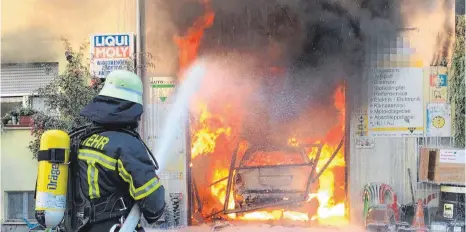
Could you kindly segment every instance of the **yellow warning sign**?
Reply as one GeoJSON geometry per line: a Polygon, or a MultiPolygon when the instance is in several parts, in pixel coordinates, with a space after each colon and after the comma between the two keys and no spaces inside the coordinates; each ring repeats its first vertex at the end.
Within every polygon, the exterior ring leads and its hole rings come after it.
{"type": "Polygon", "coordinates": [[[368,134],[368,116],[367,109],[361,109],[358,114],[357,117],[357,121],[356,136],[362,137],[363,136],[367,136],[368,134]]]}

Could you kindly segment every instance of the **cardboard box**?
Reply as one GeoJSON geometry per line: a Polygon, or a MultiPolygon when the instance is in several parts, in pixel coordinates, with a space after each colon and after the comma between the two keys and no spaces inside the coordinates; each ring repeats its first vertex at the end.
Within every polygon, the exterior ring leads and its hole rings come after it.
{"type": "Polygon", "coordinates": [[[424,148],[421,148],[420,156],[419,161],[419,180],[422,182],[434,182],[439,184],[442,183],[452,183],[465,184],[466,178],[465,179],[466,163],[466,155],[464,150],[452,149],[424,148]]]}

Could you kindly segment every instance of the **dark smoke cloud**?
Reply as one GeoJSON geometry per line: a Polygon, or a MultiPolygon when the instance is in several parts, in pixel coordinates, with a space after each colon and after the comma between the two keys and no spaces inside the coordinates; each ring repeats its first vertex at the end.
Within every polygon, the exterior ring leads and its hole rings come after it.
{"type": "MultiPolygon", "coordinates": [[[[201,47],[201,53],[207,54],[223,51],[235,51],[255,56],[265,71],[272,66],[281,67],[285,72],[279,73],[253,70],[250,78],[259,79],[262,83],[255,93],[247,99],[249,107],[245,119],[243,136],[260,143],[267,142],[266,135],[279,130],[284,123],[299,120],[303,112],[311,113],[305,125],[316,130],[307,131],[322,136],[338,121],[336,109],[331,113],[327,109],[333,106],[333,94],[338,85],[345,81],[351,86],[362,86],[362,69],[367,50],[377,45],[370,42],[381,37],[388,39],[396,37],[397,31],[393,19],[397,19],[395,1],[383,0],[303,0],[299,1],[285,0],[272,1],[226,0],[213,0],[211,4],[216,14],[213,26],[205,31],[204,38],[201,47]]],[[[203,6],[193,1],[173,1],[168,5],[171,9],[180,34],[184,34],[198,16],[203,14],[203,6]]],[[[351,88],[358,93],[357,88],[351,88]]]]}
{"type": "MultiPolygon", "coordinates": [[[[320,114],[319,109],[329,108],[333,106],[333,94],[338,85],[345,81],[351,86],[362,86],[362,70],[368,48],[373,50],[378,43],[371,43],[378,38],[390,39],[396,36],[397,7],[392,0],[303,0],[299,1],[287,0],[268,1],[230,0],[212,0],[212,6],[216,14],[213,26],[205,31],[204,38],[201,47],[201,53],[207,54],[223,51],[235,51],[255,56],[261,61],[264,70],[272,66],[281,67],[285,72],[279,73],[254,71],[251,76],[256,79],[262,79],[260,87],[248,100],[250,107],[245,117],[244,136],[267,142],[266,135],[277,130],[283,123],[298,120],[303,112],[314,112],[314,115],[309,115],[307,126],[320,129],[312,132],[323,136],[338,120],[337,110],[320,114]]],[[[203,5],[185,0],[179,3],[170,3],[174,19],[177,23],[179,34],[183,34],[189,28],[196,17],[203,14],[203,5]],[[187,2],[191,2],[188,8],[187,2]]],[[[351,88],[354,93],[359,92],[358,88],[351,88]]]]}
{"type": "MultiPolygon", "coordinates": [[[[255,51],[259,54],[264,53],[269,49],[272,43],[277,43],[281,54],[279,60],[272,60],[264,54],[264,63],[275,63],[280,66],[284,66],[294,70],[308,69],[311,73],[317,68],[327,68],[329,63],[338,64],[346,73],[345,77],[328,75],[324,78],[345,78],[350,82],[352,77],[360,73],[369,42],[377,38],[393,38],[397,35],[396,26],[392,22],[396,13],[396,6],[393,1],[385,0],[351,0],[289,1],[285,0],[271,1],[247,1],[213,0],[211,4],[216,14],[214,25],[205,32],[204,38],[201,49],[204,53],[221,49],[226,49],[242,51],[255,51]]],[[[181,35],[189,28],[196,17],[203,14],[204,8],[199,2],[184,0],[182,1],[172,1],[169,5],[173,13],[173,17],[181,35]]],[[[329,86],[328,90],[334,90],[333,86],[329,86]]],[[[298,75],[290,78],[302,78],[298,75]]],[[[317,79],[310,75],[306,75],[310,78],[317,79]]]]}
{"type": "Polygon", "coordinates": [[[55,61],[59,54],[60,49],[54,41],[58,41],[61,39],[45,27],[31,27],[2,35],[2,46],[1,55],[3,63],[13,62],[34,62],[39,60],[43,62],[55,61]]]}

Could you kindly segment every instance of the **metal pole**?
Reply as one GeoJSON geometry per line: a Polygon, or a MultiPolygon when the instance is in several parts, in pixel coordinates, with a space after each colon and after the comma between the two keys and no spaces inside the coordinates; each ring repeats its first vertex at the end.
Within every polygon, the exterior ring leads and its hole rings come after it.
{"type": "Polygon", "coordinates": [[[356,97],[352,94],[354,86],[348,81],[344,81],[345,90],[345,128],[344,132],[345,138],[344,149],[345,171],[345,204],[347,207],[345,214],[347,214],[347,218],[351,221],[351,213],[350,204],[351,206],[350,198],[350,194],[349,187],[351,187],[349,182],[352,174],[350,171],[351,159],[350,149],[351,147],[351,129],[350,131],[351,123],[350,124],[351,116],[351,110],[354,105],[354,101],[352,99],[356,97]]]}
{"type": "MultiPolygon", "coordinates": [[[[148,81],[146,76],[145,78],[145,0],[137,0],[136,3],[136,55],[135,59],[136,67],[136,72],[138,76],[142,79],[144,92],[143,95],[143,103],[145,107],[148,103],[147,94],[145,94],[147,90],[147,83],[148,81]]],[[[141,116],[141,122],[139,128],[139,132],[144,141],[147,139],[145,133],[145,125],[146,125],[144,116],[141,116]]],[[[146,109],[143,110],[146,111],[146,109]]]]}
{"type": "Polygon", "coordinates": [[[135,59],[136,65],[136,72],[139,77],[141,75],[140,64],[139,66],[140,61],[141,43],[141,29],[140,10],[141,0],[136,0],[136,55],[135,59]]]}

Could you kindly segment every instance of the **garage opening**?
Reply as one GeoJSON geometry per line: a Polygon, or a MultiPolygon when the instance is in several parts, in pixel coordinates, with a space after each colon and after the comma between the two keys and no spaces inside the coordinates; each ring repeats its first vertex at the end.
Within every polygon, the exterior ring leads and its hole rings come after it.
{"type": "Polygon", "coordinates": [[[194,225],[215,220],[226,220],[236,222],[267,221],[279,224],[308,225],[314,224],[339,225],[348,223],[347,180],[345,144],[347,97],[346,73],[340,61],[330,62],[332,55],[338,56],[342,35],[334,28],[329,28],[324,24],[309,26],[303,25],[299,15],[291,7],[274,4],[257,5],[257,11],[249,4],[244,15],[218,11],[214,12],[209,2],[197,5],[200,13],[189,22],[183,35],[174,39],[179,49],[180,73],[199,57],[209,57],[207,75],[190,107],[190,155],[188,176],[189,208],[189,221],[194,225]],[[292,47],[296,40],[305,45],[299,49],[292,47]],[[257,36],[258,30],[265,34],[257,36]]]}

